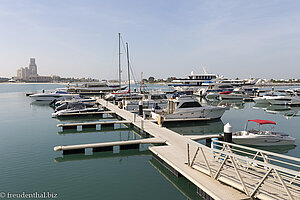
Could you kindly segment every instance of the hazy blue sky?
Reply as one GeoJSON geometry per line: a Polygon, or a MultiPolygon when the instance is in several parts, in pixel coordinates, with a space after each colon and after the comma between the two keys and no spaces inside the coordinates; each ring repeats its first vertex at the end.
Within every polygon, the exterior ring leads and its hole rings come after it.
{"type": "MultiPolygon", "coordinates": [[[[210,72],[224,75],[230,78],[260,77],[265,78],[300,78],[300,1],[278,0],[188,0],[109,0],[105,1],[94,0],[0,0],[0,77],[10,77],[16,75],[16,70],[21,66],[27,66],[31,57],[36,57],[39,75],[48,75],[53,74],[65,77],[90,77],[102,79],[112,79],[117,77],[117,32],[121,33],[124,41],[129,43],[132,64],[137,78],[143,71],[145,76],[163,77],[176,76],[183,77],[192,71],[200,73],[203,65],[210,72]]],[[[126,69],[125,54],[123,54],[123,77],[127,74],[126,69]]]]}

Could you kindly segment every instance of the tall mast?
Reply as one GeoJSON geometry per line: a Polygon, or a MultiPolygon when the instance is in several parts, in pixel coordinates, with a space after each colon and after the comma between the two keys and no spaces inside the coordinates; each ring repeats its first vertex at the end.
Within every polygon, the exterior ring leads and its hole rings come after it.
{"type": "Polygon", "coordinates": [[[121,52],[121,47],[120,42],[121,44],[120,38],[120,36],[121,38],[120,33],[118,33],[119,45],[119,53],[118,58],[119,56],[119,62],[118,66],[119,70],[119,86],[121,90],[121,54],[120,50],[121,52]]]}
{"type": "Polygon", "coordinates": [[[131,93],[130,86],[130,67],[129,56],[128,43],[126,42],[127,57],[127,60],[128,64],[127,62],[128,66],[128,79],[129,83],[128,81],[129,86],[129,90],[128,88],[129,93],[131,93]]]}

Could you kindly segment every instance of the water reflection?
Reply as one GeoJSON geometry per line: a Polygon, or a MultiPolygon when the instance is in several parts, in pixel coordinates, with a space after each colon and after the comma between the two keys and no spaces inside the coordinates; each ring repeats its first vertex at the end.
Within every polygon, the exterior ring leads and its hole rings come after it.
{"type": "Polygon", "coordinates": [[[158,172],[162,175],[179,191],[186,197],[186,199],[194,200],[198,200],[203,199],[196,193],[197,189],[195,185],[190,182],[185,178],[183,177],[179,177],[179,178],[175,176],[168,170],[163,166],[155,159],[152,156],[152,158],[149,162],[154,168],[158,170],[158,172]]]}
{"type": "Polygon", "coordinates": [[[265,109],[269,106],[271,105],[268,103],[256,103],[253,107],[253,108],[258,109],[265,109]]]}
{"type": "Polygon", "coordinates": [[[34,106],[44,106],[51,107],[49,103],[49,101],[35,101],[31,102],[31,105],[34,106]]]}
{"type": "Polygon", "coordinates": [[[223,128],[224,124],[223,124],[222,120],[218,119],[217,120],[205,121],[192,121],[181,123],[170,123],[166,125],[166,127],[180,134],[187,135],[195,135],[210,134],[214,134],[223,132],[223,128]]]}
{"type": "Polygon", "coordinates": [[[287,119],[290,118],[291,118],[298,115],[299,107],[291,107],[276,105],[271,105],[267,107],[265,111],[268,113],[275,114],[279,114],[284,115],[287,119]]]}
{"type": "Polygon", "coordinates": [[[244,109],[244,107],[245,103],[241,100],[223,100],[219,102],[218,105],[218,106],[222,106],[231,107],[235,109],[244,109]]]}
{"type": "Polygon", "coordinates": [[[261,149],[263,150],[272,152],[277,153],[287,153],[291,150],[296,148],[296,145],[290,145],[274,146],[253,146],[248,145],[246,146],[252,147],[257,149],[261,149]]]}
{"type": "Polygon", "coordinates": [[[140,156],[151,155],[151,152],[148,150],[141,151],[138,149],[128,149],[130,150],[121,151],[118,153],[112,152],[114,151],[100,152],[95,152],[91,155],[79,154],[63,155],[63,157],[58,157],[53,160],[56,162],[77,161],[88,160],[98,159],[109,158],[120,158],[134,156],[140,156]]]}
{"type": "Polygon", "coordinates": [[[283,105],[279,105],[261,104],[256,104],[252,107],[260,109],[258,108],[265,110],[266,113],[273,114],[280,114],[284,116],[287,119],[295,117],[299,117],[300,115],[299,113],[300,107],[292,107],[283,105]]]}

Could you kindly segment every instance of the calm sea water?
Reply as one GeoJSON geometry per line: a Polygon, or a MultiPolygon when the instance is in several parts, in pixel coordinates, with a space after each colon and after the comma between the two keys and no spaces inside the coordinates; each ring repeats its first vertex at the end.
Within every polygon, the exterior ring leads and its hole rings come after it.
{"type": "MultiPolygon", "coordinates": [[[[53,151],[53,147],[58,145],[92,143],[97,142],[139,139],[141,136],[133,130],[123,127],[118,131],[108,130],[104,132],[89,129],[82,132],[68,131],[63,133],[55,126],[59,123],[65,122],[98,121],[111,119],[88,118],[84,119],[70,119],[63,121],[51,118],[52,108],[45,104],[31,103],[30,97],[25,97],[25,93],[42,89],[49,90],[64,86],[49,84],[0,84],[0,108],[1,112],[0,119],[1,128],[0,135],[0,192],[20,193],[47,192],[57,193],[59,199],[200,199],[195,192],[196,188],[185,179],[175,177],[153,159],[146,145],[140,150],[132,150],[120,151],[114,148],[114,152],[94,153],[88,152],[88,155],[76,155],[62,156],[62,153],[53,151]]],[[[288,148],[268,149],[290,155],[300,157],[299,148],[300,137],[299,128],[300,117],[297,109],[291,110],[283,108],[269,108],[259,107],[253,108],[254,103],[229,102],[220,102],[231,107],[225,113],[221,120],[209,122],[185,123],[185,125],[169,125],[167,126],[180,134],[199,134],[218,133],[222,132],[224,123],[230,122],[234,131],[242,130],[247,119],[257,118],[277,121],[279,130],[287,132],[292,136],[297,138],[296,145],[288,148]]],[[[164,88],[159,86],[151,86],[164,88]]]]}

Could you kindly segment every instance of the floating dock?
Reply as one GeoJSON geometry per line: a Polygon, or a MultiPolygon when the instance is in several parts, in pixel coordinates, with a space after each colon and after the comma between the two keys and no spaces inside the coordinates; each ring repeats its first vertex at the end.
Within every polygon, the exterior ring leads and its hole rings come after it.
{"type": "Polygon", "coordinates": [[[124,120],[126,121],[107,121],[95,122],[91,122],[73,123],[68,123],[58,124],[57,127],[62,127],[64,131],[64,129],[77,129],[78,127],[87,128],[97,128],[97,125],[101,125],[101,129],[103,127],[114,127],[115,124],[129,124],[132,122],[130,121],[124,120]]]}
{"type": "Polygon", "coordinates": [[[164,144],[165,142],[164,140],[156,138],[149,138],[147,139],[132,140],[124,141],[110,142],[100,143],[86,144],[74,145],[62,146],[58,146],[54,147],[55,152],[56,151],[63,151],[64,156],[65,155],[69,154],[84,153],[86,148],[92,148],[93,152],[112,151],[114,146],[120,146],[120,150],[129,149],[136,149],[138,148],[140,144],[164,144]]]}
{"type": "Polygon", "coordinates": [[[62,151],[66,154],[73,153],[84,153],[85,148],[92,148],[101,151],[112,151],[112,147],[116,145],[124,146],[123,149],[134,148],[138,148],[138,144],[143,143],[158,143],[167,144],[164,146],[153,146],[149,148],[154,158],[158,161],[177,177],[183,176],[191,182],[197,187],[197,192],[203,199],[227,200],[232,199],[236,200],[241,199],[250,199],[255,198],[268,200],[269,199],[299,199],[300,195],[300,176],[299,167],[300,159],[264,151],[224,142],[217,143],[213,141],[214,148],[210,148],[192,140],[209,139],[213,137],[222,137],[222,135],[188,136],[181,135],[173,131],[154,123],[128,111],[118,108],[117,106],[102,99],[98,99],[100,104],[116,114],[123,119],[137,127],[142,131],[152,136],[153,138],[129,141],[122,141],[105,143],[87,144],[64,146],[58,146],[53,149],[56,151],[62,151]],[[281,166],[284,165],[292,166],[294,170],[287,168],[281,166]],[[280,158],[274,161],[275,156],[280,158]],[[253,155],[248,152],[255,151],[253,155]],[[281,161],[286,158],[289,161],[281,161]]]}

